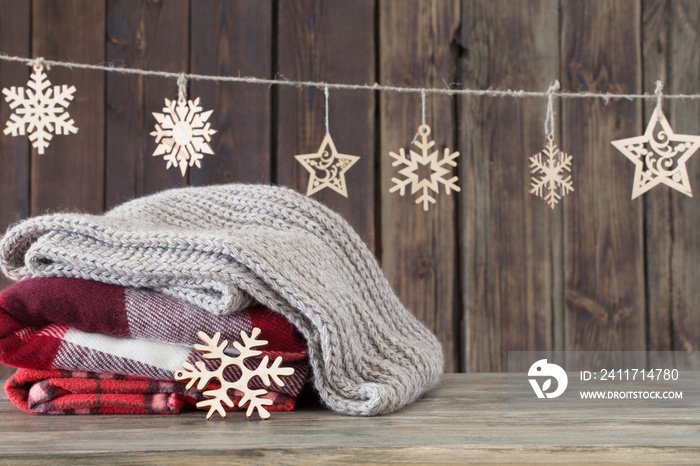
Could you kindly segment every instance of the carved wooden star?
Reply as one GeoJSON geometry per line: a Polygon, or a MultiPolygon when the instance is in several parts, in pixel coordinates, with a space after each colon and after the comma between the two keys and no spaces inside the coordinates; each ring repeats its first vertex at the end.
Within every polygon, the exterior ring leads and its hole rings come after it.
{"type": "Polygon", "coordinates": [[[682,193],[692,197],[692,193],[686,166],[688,160],[700,147],[700,136],[691,135],[675,134],[669,124],[661,109],[657,107],[651,117],[644,135],[620,140],[612,141],[612,144],[630,160],[636,165],[632,195],[633,199],[662,183],[682,193]]]}
{"type": "Polygon", "coordinates": [[[330,188],[345,197],[348,197],[345,177],[345,173],[359,160],[359,156],[343,154],[338,153],[329,132],[326,134],[320,147],[316,153],[296,155],[295,157],[310,174],[306,195],[309,196],[325,188],[330,188]]]}

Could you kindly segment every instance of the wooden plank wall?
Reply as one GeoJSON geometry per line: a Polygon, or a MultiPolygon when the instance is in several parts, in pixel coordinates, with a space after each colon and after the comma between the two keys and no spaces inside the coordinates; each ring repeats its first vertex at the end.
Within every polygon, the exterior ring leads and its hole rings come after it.
{"type": "MultiPolygon", "coordinates": [[[[561,112],[562,130],[562,143],[576,153],[574,169],[578,175],[578,195],[571,197],[564,210],[566,328],[565,342],[575,348],[590,350],[609,347],[630,350],[646,349],[646,296],[641,291],[645,289],[643,240],[643,202],[630,201],[632,166],[627,159],[609,148],[610,141],[636,135],[643,126],[641,101],[585,101],[580,99],[564,101],[561,112]],[[607,146],[609,156],[601,156],[601,149],[607,146]]],[[[563,88],[598,89],[618,89],[633,93],[642,93],[640,23],[641,8],[637,2],[618,2],[611,0],[596,3],[596,8],[591,8],[592,4],[570,1],[562,5],[562,66],[566,72],[562,77],[563,88]],[[622,24],[614,18],[629,18],[622,24]]]]}
{"type": "MultiPolygon", "coordinates": [[[[427,96],[426,119],[438,148],[458,150],[460,192],[440,196],[427,213],[410,197],[388,192],[397,173],[388,152],[409,147],[422,120],[419,94],[330,91],[330,131],[340,152],[362,156],[347,175],[348,199],[326,189],[313,197],[344,214],[374,252],[401,299],[444,343],[447,371],[505,371],[508,350],[698,350],[700,345],[700,271],[700,203],[661,185],[637,200],[630,200],[634,168],[609,141],[641,134],[652,111],[652,101],[556,100],[556,143],[573,157],[574,190],[553,210],[529,193],[528,157],[542,149],[545,98],[529,99],[427,96]]],[[[411,87],[512,88],[545,91],[555,78],[566,91],[653,92],[656,79],[662,79],[668,93],[700,93],[700,3],[693,0],[578,0],[264,0],[73,0],[0,1],[0,52],[88,63],[112,62],[131,67],[208,74],[239,75],[348,83],[380,83],[411,87]]],[[[71,83],[78,89],[69,111],[81,130],[77,135],[55,137],[43,156],[31,149],[26,139],[0,135],[0,228],[26,216],[62,209],[99,212],[132,198],[170,187],[233,182],[272,182],[305,192],[309,176],[292,156],[317,150],[324,135],[324,98],[322,90],[190,81],[189,92],[213,110],[214,152],[184,178],[153,153],[153,113],[177,93],[173,80],[54,68],[48,74],[54,84],[71,83]]],[[[700,102],[666,101],[664,110],[677,133],[700,134],[700,102]]],[[[1,86],[24,85],[30,70],[22,64],[0,62],[1,86]]],[[[700,191],[700,158],[688,161],[691,186],[700,191]]],[[[6,121],[11,110],[2,102],[0,120],[6,121]]]]}
{"type": "MultiPolygon", "coordinates": [[[[465,157],[460,168],[463,190],[460,213],[460,238],[462,242],[463,286],[462,300],[466,317],[467,347],[467,368],[476,371],[505,370],[507,351],[535,348],[556,348],[561,346],[562,285],[560,271],[562,251],[562,208],[551,209],[528,194],[529,176],[529,156],[539,151],[543,144],[543,101],[537,100],[485,99],[461,98],[459,108],[461,112],[460,145],[465,157]]],[[[515,9],[509,0],[493,2],[470,2],[464,5],[458,47],[461,81],[468,88],[498,87],[543,90],[558,76],[559,63],[558,43],[559,31],[558,1],[522,2],[522,8],[515,9]],[[520,44],[517,50],[503,45],[511,42],[520,44]]]]}

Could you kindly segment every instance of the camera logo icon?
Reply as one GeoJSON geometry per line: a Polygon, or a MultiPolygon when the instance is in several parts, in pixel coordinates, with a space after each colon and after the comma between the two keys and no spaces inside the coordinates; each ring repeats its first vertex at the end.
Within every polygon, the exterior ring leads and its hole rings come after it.
{"type": "Polygon", "coordinates": [[[559,365],[547,362],[547,359],[542,359],[535,362],[530,368],[528,372],[528,377],[535,377],[528,379],[538,398],[556,398],[563,394],[567,387],[568,383],[568,377],[565,371],[559,365]],[[556,380],[557,384],[555,390],[551,391],[552,385],[552,379],[556,380]],[[537,379],[544,379],[541,386],[537,379]]]}

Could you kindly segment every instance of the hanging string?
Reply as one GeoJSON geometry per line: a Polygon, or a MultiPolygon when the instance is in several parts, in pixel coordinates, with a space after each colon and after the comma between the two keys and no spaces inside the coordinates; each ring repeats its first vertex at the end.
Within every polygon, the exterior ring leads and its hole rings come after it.
{"type": "Polygon", "coordinates": [[[662,84],[661,80],[657,80],[656,83],[656,88],[654,92],[656,96],[656,106],[659,111],[662,112],[662,103],[663,95],[662,91],[663,87],[663,82],[662,84]]]}
{"type": "Polygon", "coordinates": [[[555,80],[549,87],[547,92],[548,98],[544,127],[545,136],[549,136],[554,134],[555,127],[554,122],[554,107],[553,103],[554,99],[554,94],[559,90],[560,86],[559,81],[555,80]]]}
{"type": "Polygon", "coordinates": [[[324,120],[326,133],[328,134],[330,133],[329,128],[329,89],[327,84],[324,88],[325,102],[325,115],[324,120]]]}
{"type": "MultiPolygon", "coordinates": [[[[423,128],[426,124],[426,89],[421,89],[421,125],[411,141],[412,145],[420,135],[423,128]]],[[[410,154],[406,157],[410,160],[410,154]]]]}
{"type": "MultiPolygon", "coordinates": [[[[269,85],[322,88],[326,86],[330,89],[339,90],[357,90],[404,93],[422,93],[434,95],[454,95],[496,97],[529,98],[549,97],[550,93],[538,91],[488,89],[482,90],[476,89],[434,88],[411,88],[395,86],[374,84],[350,84],[330,83],[315,81],[295,81],[284,79],[271,79],[254,77],[206,75],[193,73],[182,73],[158,71],[123,67],[113,64],[97,65],[42,59],[42,65],[47,69],[52,66],[68,68],[109,72],[128,75],[154,76],[175,79],[184,76],[189,80],[256,84],[269,85]]],[[[651,100],[659,97],[653,94],[609,93],[580,91],[576,92],[551,92],[552,97],[574,99],[578,98],[589,99],[601,99],[605,101],[620,99],[632,100],[639,99],[651,100]]],[[[14,56],[10,56],[0,52],[0,61],[17,62],[33,65],[37,59],[14,56]]],[[[663,95],[667,99],[700,99],[700,93],[696,94],[673,94],[663,95]]]]}
{"type": "Polygon", "coordinates": [[[187,84],[188,80],[185,74],[180,74],[177,79],[178,95],[178,102],[185,102],[187,99],[187,84]]]}
{"type": "Polygon", "coordinates": [[[48,70],[50,66],[46,64],[46,62],[43,57],[37,57],[33,60],[31,60],[27,63],[34,71],[39,72],[43,70],[44,68],[48,70]]]}

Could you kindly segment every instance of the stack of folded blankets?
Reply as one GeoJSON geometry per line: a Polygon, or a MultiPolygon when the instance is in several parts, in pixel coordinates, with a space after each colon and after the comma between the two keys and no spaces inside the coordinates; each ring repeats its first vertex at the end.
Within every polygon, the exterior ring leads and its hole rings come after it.
{"type": "MultiPolygon", "coordinates": [[[[10,227],[0,243],[0,268],[9,277],[19,281],[0,293],[0,362],[20,368],[5,384],[10,400],[24,410],[39,413],[177,413],[194,406],[203,396],[172,379],[182,362],[202,360],[192,345],[201,342],[196,333],[222,334],[222,339],[239,342],[241,330],[249,334],[254,326],[261,329],[260,338],[270,342],[260,350],[272,360],[280,356],[284,366],[295,369],[282,387],[266,387],[272,410],[292,410],[303,387],[310,382],[323,404],[337,412],[352,415],[388,414],[412,402],[439,382],[443,363],[442,349],[435,336],[404,308],[383,275],[377,261],[348,224],[332,210],[287,188],[235,184],[170,190],[126,203],[102,215],[52,214],[28,219],[10,227]]],[[[250,388],[263,388],[262,382],[255,378],[250,388]]],[[[237,368],[230,368],[230,380],[235,380],[237,368]]]]}
{"type": "MultiPolygon", "coordinates": [[[[0,362],[20,368],[6,383],[6,392],[13,403],[26,411],[49,414],[128,413],[177,413],[194,406],[203,397],[199,391],[185,389],[185,384],[171,380],[183,361],[193,362],[202,359],[192,346],[201,342],[197,336],[198,329],[211,336],[220,331],[225,339],[240,341],[240,331],[251,333],[253,327],[258,327],[269,343],[251,363],[256,364],[266,355],[272,360],[282,357],[284,367],[293,367],[295,375],[285,378],[285,387],[264,387],[258,377],[251,380],[251,388],[266,388],[273,403],[269,410],[292,410],[309,374],[306,346],[303,338],[289,321],[279,314],[260,306],[255,306],[227,315],[215,315],[187,302],[158,293],[74,278],[30,278],[15,284],[0,293],[0,362]]],[[[237,368],[229,367],[225,373],[227,380],[236,380],[241,374],[237,368]]],[[[231,393],[231,398],[237,405],[241,395],[231,393]]]]}

